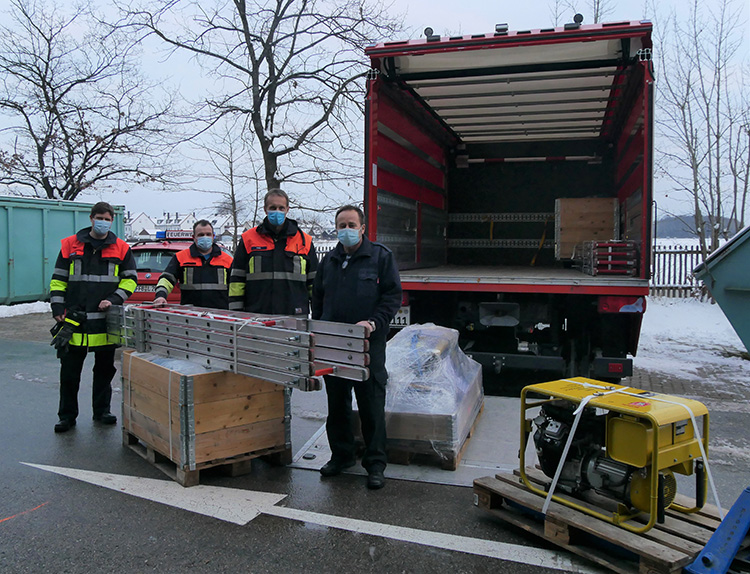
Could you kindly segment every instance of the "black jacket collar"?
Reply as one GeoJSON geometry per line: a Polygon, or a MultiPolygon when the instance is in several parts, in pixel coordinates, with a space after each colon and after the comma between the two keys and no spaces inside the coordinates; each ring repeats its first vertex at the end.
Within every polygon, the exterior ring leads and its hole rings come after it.
{"type": "Polygon", "coordinates": [[[277,235],[273,230],[267,217],[267,215],[257,228],[259,233],[274,236],[286,236],[290,237],[295,235],[298,233],[299,229],[297,221],[286,217],[277,235]]]}
{"type": "MultiPolygon", "coordinates": [[[[363,235],[362,242],[357,250],[351,256],[352,258],[367,257],[372,256],[373,244],[366,236],[363,235]]],[[[339,242],[334,249],[331,256],[339,261],[345,260],[348,254],[344,249],[343,245],[339,242]]]]}
{"type": "MultiPolygon", "coordinates": [[[[191,256],[198,258],[204,257],[204,254],[199,251],[194,241],[193,244],[189,247],[191,256]]],[[[212,246],[212,250],[210,254],[211,258],[218,256],[222,252],[218,245],[215,242],[212,246]]]]}
{"type": "MultiPolygon", "coordinates": [[[[94,238],[89,235],[93,227],[89,227],[80,230],[76,235],[77,239],[83,243],[91,243],[94,238]]],[[[117,236],[113,232],[109,231],[106,237],[102,240],[104,245],[114,244],[117,240],[117,236]]]]}

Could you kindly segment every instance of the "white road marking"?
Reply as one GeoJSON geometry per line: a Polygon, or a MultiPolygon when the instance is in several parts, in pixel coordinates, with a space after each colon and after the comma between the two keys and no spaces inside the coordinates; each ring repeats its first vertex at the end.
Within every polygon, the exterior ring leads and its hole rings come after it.
{"type": "Polygon", "coordinates": [[[598,571],[571,559],[568,554],[513,544],[398,526],[305,511],[284,507],[273,506],[260,510],[264,514],[365,534],[411,543],[525,564],[570,572],[587,573],[598,571]]]}
{"type": "Polygon", "coordinates": [[[200,485],[186,488],[172,481],[161,480],[21,462],[22,464],[134,496],[244,526],[260,514],[262,514],[395,540],[530,565],[571,572],[589,573],[601,571],[583,564],[565,553],[518,545],[373,522],[312,512],[285,507],[274,506],[287,495],[200,485]]]}
{"type": "Polygon", "coordinates": [[[212,487],[200,485],[186,488],[173,481],[146,478],[34,464],[24,462],[22,464],[134,496],[240,525],[245,525],[261,513],[265,507],[272,506],[285,498],[286,495],[243,490],[221,487],[212,487]]]}

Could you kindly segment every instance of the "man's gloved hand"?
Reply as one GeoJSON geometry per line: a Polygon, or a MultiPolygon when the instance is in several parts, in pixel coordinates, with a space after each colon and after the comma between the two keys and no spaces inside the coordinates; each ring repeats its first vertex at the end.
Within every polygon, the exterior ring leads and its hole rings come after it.
{"type": "Polygon", "coordinates": [[[75,311],[67,314],[64,320],[56,324],[50,331],[53,337],[50,345],[55,347],[58,352],[67,352],[69,347],[70,341],[74,333],[80,331],[82,325],[85,320],[85,313],[75,311]]]}

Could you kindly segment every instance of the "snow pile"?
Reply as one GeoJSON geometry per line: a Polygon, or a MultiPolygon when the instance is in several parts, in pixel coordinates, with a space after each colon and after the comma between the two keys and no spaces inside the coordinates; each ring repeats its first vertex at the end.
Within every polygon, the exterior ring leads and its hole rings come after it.
{"type": "Polygon", "coordinates": [[[29,314],[40,313],[51,313],[51,308],[49,303],[43,302],[36,302],[34,303],[26,303],[9,306],[0,305],[0,318],[7,317],[11,317],[29,314]]]}
{"type": "Polygon", "coordinates": [[[637,357],[633,360],[637,369],[667,374],[690,380],[705,380],[706,372],[722,372],[722,379],[750,386],[750,364],[740,356],[746,349],[718,305],[687,299],[650,298],[643,322],[637,357]]]}

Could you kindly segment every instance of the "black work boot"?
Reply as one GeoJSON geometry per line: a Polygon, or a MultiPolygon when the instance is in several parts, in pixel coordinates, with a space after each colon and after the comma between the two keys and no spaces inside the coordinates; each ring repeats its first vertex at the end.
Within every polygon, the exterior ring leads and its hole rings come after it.
{"type": "Polygon", "coordinates": [[[375,490],[383,488],[385,484],[384,469],[377,467],[368,470],[367,487],[368,489],[375,490]]]}
{"type": "Polygon", "coordinates": [[[73,419],[65,419],[61,418],[54,426],[54,433],[62,433],[66,432],[76,425],[76,421],[73,419]]]}
{"type": "Polygon", "coordinates": [[[117,423],[117,417],[109,412],[106,412],[101,414],[93,416],[93,420],[100,423],[104,425],[113,425],[117,423]]]}
{"type": "Polygon", "coordinates": [[[320,474],[325,477],[330,477],[338,475],[345,469],[353,466],[357,463],[355,458],[350,458],[352,459],[342,461],[340,460],[332,459],[320,469],[320,474]]]}

